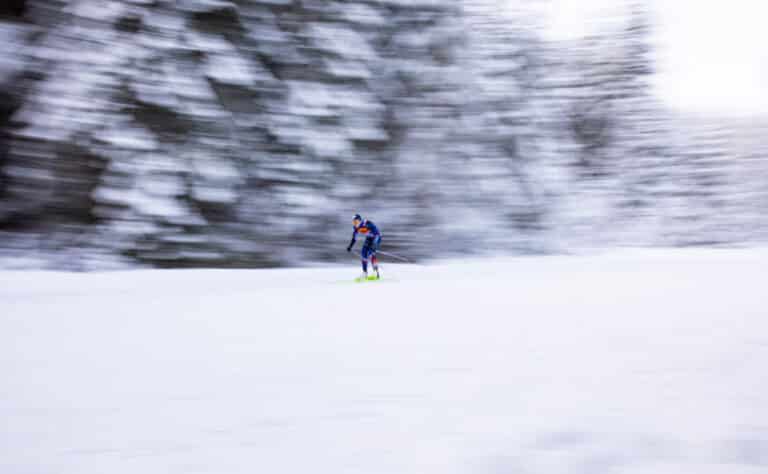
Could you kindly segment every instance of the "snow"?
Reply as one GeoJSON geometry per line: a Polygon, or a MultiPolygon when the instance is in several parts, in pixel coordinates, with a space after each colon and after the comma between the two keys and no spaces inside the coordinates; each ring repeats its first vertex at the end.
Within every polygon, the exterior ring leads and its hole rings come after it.
{"type": "Polygon", "coordinates": [[[502,473],[759,473],[768,469],[768,391],[768,326],[764,279],[768,250],[631,251],[595,256],[511,258],[406,266],[385,264],[385,281],[368,284],[351,283],[358,270],[354,258],[344,267],[279,270],[203,270],[94,273],[0,272],[0,303],[0,472],[157,473],[502,473]]]}
{"type": "Polygon", "coordinates": [[[317,126],[311,129],[302,130],[301,135],[296,138],[303,143],[306,148],[313,151],[317,155],[323,157],[334,157],[347,155],[351,152],[349,143],[346,138],[335,132],[334,128],[317,126]]]}
{"type": "Polygon", "coordinates": [[[126,6],[119,2],[108,0],[82,2],[76,2],[69,8],[73,15],[85,18],[91,20],[106,22],[114,20],[124,13],[126,6]]]}
{"type": "Polygon", "coordinates": [[[172,90],[174,86],[162,79],[148,81],[146,80],[138,80],[133,82],[132,86],[135,91],[137,99],[142,103],[154,105],[172,110],[178,110],[180,107],[180,101],[174,94],[172,90]]]}
{"type": "Polygon", "coordinates": [[[340,57],[349,59],[368,60],[373,60],[377,58],[377,54],[365,38],[365,37],[355,31],[339,25],[313,23],[307,30],[307,36],[312,43],[319,49],[336,54],[340,57]]]}
{"type": "Polygon", "coordinates": [[[236,6],[232,2],[219,0],[186,0],[182,2],[182,8],[197,12],[203,12],[212,11],[220,9],[236,9],[236,6]]]}
{"type": "Polygon", "coordinates": [[[383,27],[387,21],[379,11],[363,3],[351,3],[346,5],[341,12],[341,16],[347,21],[353,24],[360,24],[375,27],[383,27]]]}
{"type": "Polygon", "coordinates": [[[0,43],[7,45],[6,52],[0,58],[0,84],[6,84],[19,74],[26,64],[25,60],[19,52],[23,51],[22,47],[26,31],[22,28],[6,24],[0,24],[0,43]]]}
{"type": "MultiPolygon", "coordinates": [[[[182,100],[182,102],[192,99],[207,101],[211,101],[216,97],[207,81],[200,77],[192,75],[184,75],[174,72],[169,72],[168,81],[175,92],[182,100]]],[[[200,107],[200,105],[196,104],[193,106],[189,106],[190,111],[190,115],[198,115],[200,107]]]]}
{"type": "Polygon", "coordinates": [[[238,200],[238,195],[235,189],[220,186],[207,186],[200,184],[195,184],[192,190],[192,195],[196,200],[204,202],[223,204],[229,204],[234,203],[238,200]]]}
{"type": "Polygon", "coordinates": [[[149,131],[143,127],[129,124],[118,124],[102,133],[100,136],[100,140],[121,149],[136,151],[152,151],[158,149],[158,143],[154,135],[149,131]]]}
{"type": "Polygon", "coordinates": [[[236,54],[228,55],[221,54],[209,56],[206,76],[211,79],[221,83],[247,87],[252,86],[258,81],[267,81],[273,78],[264,70],[256,70],[255,65],[259,63],[250,62],[241,56],[236,54]]]}
{"type": "Polygon", "coordinates": [[[149,195],[183,197],[186,192],[186,184],[183,178],[180,174],[171,172],[154,171],[149,173],[136,183],[139,188],[145,193],[149,195]]]}
{"type": "Polygon", "coordinates": [[[321,84],[303,81],[287,81],[286,84],[290,91],[288,110],[292,115],[315,116],[330,116],[334,115],[333,109],[337,105],[338,93],[339,88],[335,88],[321,84]]]}
{"type": "Polygon", "coordinates": [[[182,201],[172,196],[162,196],[152,195],[135,189],[131,199],[131,203],[138,213],[147,216],[153,216],[157,218],[166,220],[181,219],[187,217],[190,213],[186,204],[182,201]]]}
{"type": "Polygon", "coordinates": [[[361,118],[356,120],[348,120],[345,126],[347,136],[353,139],[360,140],[381,141],[385,141],[390,138],[386,131],[381,128],[383,126],[367,118],[361,118]]]}
{"type": "Polygon", "coordinates": [[[196,153],[192,162],[194,171],[200,176],[214,181],[235,182],[239,180],[239,173],[232,162],[224,159],[204,156],[202,154],[196,153]]]}
{"type": "Polygon", "coordinates": [[[200,51],[210,53],[232,53],[236,48],[221,35],[210,33],[205,33],[193,30],[189,30],[184,32],[184,37],[185,37],[189,46],[200,51]]]}
{"type": "Polygon", "coordinates": [[[340,60],[324,59],[323,62],[326,68],[331,75],[342,78],[363,79],[370,79],[372,74],[366,65],[360,62],[340,60]]]}

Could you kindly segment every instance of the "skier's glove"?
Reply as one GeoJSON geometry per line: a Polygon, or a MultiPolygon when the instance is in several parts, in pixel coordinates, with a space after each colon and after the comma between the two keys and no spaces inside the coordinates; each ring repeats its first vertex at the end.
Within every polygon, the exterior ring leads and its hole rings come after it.
{"type": "Polygon", "coordinates": [[[352,246],[348,246],[347,248],[347,252],[351,252],[352,246]]]}

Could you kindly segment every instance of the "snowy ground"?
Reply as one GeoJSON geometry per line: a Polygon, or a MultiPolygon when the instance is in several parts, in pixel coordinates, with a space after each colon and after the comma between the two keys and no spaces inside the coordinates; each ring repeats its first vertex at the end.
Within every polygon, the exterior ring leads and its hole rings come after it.
{"type": "Polygon", "coordinates": [[[424,266],[388,266],[385,282],[352,284],[357,268],[256,271],[147,271],[88,274],[0,272],[0,468],[2,474],[146,474],[191,473],[348,474],[759,473],[768,472],[768,251],[623,252],[599,257],[536,257],[424,266]]]}

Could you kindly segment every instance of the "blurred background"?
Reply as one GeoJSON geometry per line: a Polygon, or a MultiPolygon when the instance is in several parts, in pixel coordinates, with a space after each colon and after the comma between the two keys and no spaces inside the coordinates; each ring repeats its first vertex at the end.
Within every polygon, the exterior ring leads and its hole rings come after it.
{"type": "Polygon", "coordinates": [[[136,267],[263,267],[346,261],[352,214],[359,211],[382,229],[384,248],[414,259],[499,254],[563,253],[632,246],[743,246],[768,242],[768,44],[760,23],[768,14],[762,1],[703,2],[520,0],[3,0],[0,13],[0,267],[87,270],[136,267]]]}

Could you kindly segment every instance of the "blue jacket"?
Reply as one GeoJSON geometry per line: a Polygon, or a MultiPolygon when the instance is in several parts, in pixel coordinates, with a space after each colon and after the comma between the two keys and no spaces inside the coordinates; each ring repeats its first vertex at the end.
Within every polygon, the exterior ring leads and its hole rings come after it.
{"type": "Polygon", "coordinates": [[[355,244],[358,234],[365,237],[366,241],[365,245],[370,245],[375,239],[381,236],[381,234],[377,226],[372,222],[366,219],[356,228],[353,228],[353,232],[352,239],[349,246],[351,248],[355,244]]]}

